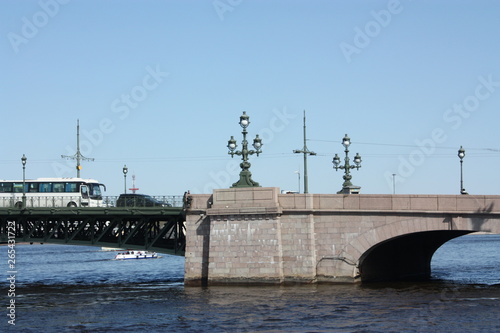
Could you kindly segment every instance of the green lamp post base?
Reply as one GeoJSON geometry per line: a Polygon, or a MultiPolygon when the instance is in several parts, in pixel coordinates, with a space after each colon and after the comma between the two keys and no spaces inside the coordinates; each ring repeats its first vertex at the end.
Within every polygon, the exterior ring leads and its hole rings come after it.
{"type": "Polygon", "coordinates": [[[359,186],[352,185],[348,186],[343,186],[343,187],[339,192],[338,190],[337,194],[359,194],[360,192],[361,187],[359,186]]]}
{"type": "Polygon", "coordinates": [[[252,180],[251,177],[251,172],[247,170],[245,170],[240,172],[240,178],[238,182],[234,183],[233,182],[232,188],[241,187],[260,187],[259,183],[252,180]]]}

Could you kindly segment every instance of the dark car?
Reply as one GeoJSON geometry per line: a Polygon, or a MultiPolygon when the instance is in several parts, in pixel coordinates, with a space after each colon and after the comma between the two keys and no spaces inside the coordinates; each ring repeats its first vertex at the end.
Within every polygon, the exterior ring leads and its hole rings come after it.
{"type": "Polygon", "coordinates": [[[142,194],[121,194],[116,202],[116,207],[171,207],[171,204],[164,202],[158,200],[151,196],[142,194]]]}

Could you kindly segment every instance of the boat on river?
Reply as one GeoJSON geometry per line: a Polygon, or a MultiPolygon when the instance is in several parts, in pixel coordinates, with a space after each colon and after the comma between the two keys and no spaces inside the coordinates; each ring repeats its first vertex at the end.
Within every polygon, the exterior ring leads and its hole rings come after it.
{"type": "Polygon", "coordinates": [[[142,251],[133,251],[129,250],[125,252],[118,253],[115,257],[116,260],[141,259],[154,259],[159,258],[159,257],[156,252],[142,251]]]}

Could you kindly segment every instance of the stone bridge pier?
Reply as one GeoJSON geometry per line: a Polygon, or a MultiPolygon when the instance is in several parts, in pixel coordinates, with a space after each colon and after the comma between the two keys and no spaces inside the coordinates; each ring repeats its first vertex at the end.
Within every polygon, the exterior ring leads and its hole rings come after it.
{"type": "Polygon", "coordinates": [[[429,278],[431,273],[430,263],[433,254],[442,244],[453,238],[477,231],[500,233],[500,196],[444,195],[286,194],[280,194],[280,188],[257,187],[253,188],[235,188],[215,190],[212,195],[192,195],[191,205],[186,214],[185,285],[201,285],[262,283],[269,284],[304,283],[344,283],[429,278]]]}

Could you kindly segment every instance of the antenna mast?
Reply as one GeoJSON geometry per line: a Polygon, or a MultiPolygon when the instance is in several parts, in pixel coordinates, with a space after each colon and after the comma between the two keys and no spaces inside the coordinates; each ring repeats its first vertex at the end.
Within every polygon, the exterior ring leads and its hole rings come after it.
{"type": "Polygon", "coordinates": [[[70,156],[66,155],[61,155],[61,157],[69,160],[71,160],[69,159],[76,160],[77,164],[76,166],[77,174],[77,178],[80,178],[80,170],[82,169],[81,162],[82,161],[94,161],[94,158],[88,158],[83,156],[80,151],[80,143],[79,136],[80,138],[79,131],[79,119],[77,119],[77,150],[75,154],[75,155],[70,156]]]}
{"type": "Polygon", "coordinates": [[[135,194],[137,190],[138,191],[140,189],[135,186],[135,177],[137,176],[133,175],[132,176],[132,182],[133,180],[132,188],[129,188],[129,190],[133,191],[131,192],[135,194]]]}

